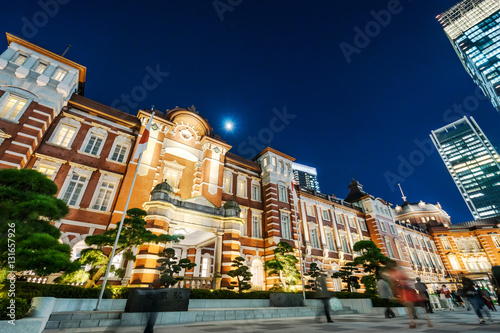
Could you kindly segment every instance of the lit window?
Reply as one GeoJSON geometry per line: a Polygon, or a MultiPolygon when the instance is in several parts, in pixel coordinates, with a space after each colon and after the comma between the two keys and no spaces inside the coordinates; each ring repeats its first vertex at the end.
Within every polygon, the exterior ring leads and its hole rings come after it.
{"type": "Polygon", "coordinates": [[[315,216],[314,211],[314,207],[311,205],[306,205],[306,211],[308,216],[315,216]]]}
{"type": "Polygon", "coordinates": [[[242,178],[238,177],[237,184],[237,196],[244,197],[246,198],[247,196],[247,182],[245,178],[242,178]]]}
{"type": "Polygon", "coordinates": [[[0,117],[5,118],[11,120],[16,120],[27,103],[27,99],[22,98],[14,95],[10,95],[5,99],[0,107],[0,117]]]}
{"type": "Polygon", "coordinates": [[[461,267],[456,257],[454,256],[450,256],[448,257],[453,270],[461,270],[461,267]]]}
{"type": "Polygon", "coordinates": [[[129,146],[124,144],[116,144],[116,145],[111,157],[111,160],[121,163],[123,163],[125,159],[129,146]]]}
{"type": "Polygon", "coordinates": [[[39,172],[48,177],[46,178],[52,179],[52,177],[54,174],[56,170],[56,166],[48,165],[44,164],[40,164],[37,170],[39,172]]]}
{"type": "Polygon", "coordinates": [[[241,227],[241,235],[243,236],[247,236],[247,228],[248,226],[246,222],[247,222],[247,210],[245,209],[241,209],[240,216],[241,219],[243,219],[243,224],[241,227]]]}
{"type": "Polygon", "coordinates": [[[347,239],[345,235],[344,234],[340,236],[341,240],[341,241],[343,252],[348,253],[350,253],[350,251],[347,239]]]}
{"type": "Polygon", "coordinates": [[[228,172],[225,172],[223,178],[223,189],[224,193],[232,193],[232,174],[228,172]]]}
{"type": "Polygon", "coordinates": [[[281,213],[281,226],[282,238],[287,239],[291,239],[291,229],[289,215],[284,213],[281,213]]]}
{"type": "Polygon", "coordinates": [[[60,127],[59,132],[55,140],[54,139],[54,143],[63,147],[69,148],[69,146],[70,142],[74,135],[76,131],[76,128],[72,126],[66,124],[62,124],[60,127]]]}
{"type": "Polygon", "coordinates": [[[100,151],[101,146],[103,142],[103,137],[100,136],[93,133],[92,133],[89,138],[85,147],[84,152],[93,155],[97,155],[100,151]]]}
{"type": "Polygon", "coordinates": [[[322,210],[322,215],[323,219],[329,221],[330,219],[329,215],[328,210],[322,210]]]}
{"type": "Polygon", "coordinates": [[[389,256],[390,258],[394,258],[395,257],[392,245],[390,241],[390,239],[386,238],[386,244],[388,251],[389,256]]]}
{"type": "Polygon", "coordinates": [[[494,244],[497,248],[500,248],[500,237],[497,235],[492,235],[491,238],[492,236],[492,240],[494,244]]]}
{"type": "Polygon", "coordinates": [[[63,195],[61,199],[70,206],[74,206],[78,204],[81,198],[83,188],[86,184],[87,180],[87,176],[78,174],[74,172],[71,176],[69,182],[63,195]]]}
{"type": "Polygon", "coordinates": [[[316,248],[320,248],[319,242],[317,229],[315,228],[311,228],[310,231],[311,241],[312,247],[316,248]]]}
{"type": "Polygon", "coordinates": [[[284,173],[284,164],[283,160],[279,160],[279,168],[281,173],[284,173]]]}
{"type": "Polygon", "coordinates": [[[252,184],[251,187],[251,199],[255,201],[260,201],[260,186],[257,184],[252,184]]]}
{"type": "Polygon", "coordinates": [[[59,68],[60,69],[57,69],[52,78],[57,81],[62,81],[66,75],[67,73],[68,72],[64,70],[59,68]]]}
{"type": "Polygon", "coordinates": [[[174,189],[178,189],[181,176],[181,170],[174,169],[168,168],[165,173],[165,181],[174,189]]]}
{"type": "Polygon", "coordinates": [[[259,216],[257,215],[252,215],[252,237],[259,238],[263,237],[262,236],[261,229],[261,221],[259,216]]]}
{"type": "Polygon", "coordinates": [[[337,223],[342,225],[343,223],[342,215],[338,214],[336,214],[336,221],[337,223]]]}
{"type": "Polygon", "coordinates": [[[398,254],[400,260],[404,260],[404,256],[402,251],[401,246],[399,242],[396,242],[396,247],[398,254]]]}
{"type": "Polygon", "coordinates": [[[351,228],[356,228],[356,224],[354,218],[349,218],[349,224],[351,228]]]}
{"type": "Polygon", "coordinates": [[[279,197],[279,201],[284,202],[288,202],[287,191],[286,186],[282,185],[278,185],[278,189],[279,193],[278,192],[279,197]]]}
{"type": "Polygon", "coordinates": [[[201,267],[201,277],[208,277],[210,272],[210,258],[206,257],[205,256],[202,260],[201,267]]]}
{"type": "Polygon", "coordinates": [[[276,166],[277,162],[276,156],[275,158],[273,155],[272,160],[272,165],[275,166],[276,166]]]}
{"type": "Polygon", "coordinates": [[[43,73],[46,69],[47,68],[47,64],[40,62],[36,67],[34,71],[40,74],[44,74],[43,73]]]}
{"type": "Polygon", "coordinates": [[[268,164],[268,160],[269,159],[265,158],[263,160],[263,165],[265,168],[268,164]]]}
{"type": "Polygon", "coordinates": [[[27,56],[23,54],[19,54],[15,60],[14,63],[20,66],[26,61],[28,57],[27,56]]]}
{"type": "Polygon", "coordinates": [[[99,190],[99,192],[96,200],[93,206],[93,209],[104,211],[108,211],[109,207],[113,193],[114,193],[115,185],[114,183],[106,181],[103,181],[99,190]]]}
{"type": "Polygon", "coordinates": [[[452,248],[450,243],[448,239],[446,238],[440,238],[444,249],[447,250],[451,250],[452,248]]]}
{"type": "Polygon", "coordinates": [[[329,250],[334,251],[336,251],[336,249],[333,234],[332,232],[327,232],[326,235],[329,250]]]}

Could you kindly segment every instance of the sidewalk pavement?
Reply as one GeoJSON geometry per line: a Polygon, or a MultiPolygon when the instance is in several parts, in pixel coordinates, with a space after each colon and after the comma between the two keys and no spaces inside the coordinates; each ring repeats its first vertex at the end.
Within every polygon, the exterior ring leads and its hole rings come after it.
{"type": "MultiPolygon", "coordinates": [[[[338,333],[345,332],[353,333],[362,332],[381,332],[388,333],[388,331],[396,333],[405,332],[420,332],[435,333],[439,332],[452,333],[485,333],[500,332],[500,313],[492,312],[494,322],[480,325],[474,312],[460,308],[455,311],[440,311],[430,315],[434,326],[429,329],[423,315],[417,321],[417,329],[409,329],[409,319],[403,316],[387,319],[380,315],[354,314],[333,316],[334,323],[327,323],[323,317],[321,323],[317,323],[313,317],[297,318],[260,319],[214,322],[192,323],[184,325],[155,326],[155,333],[213,333],[220,332],[227,333],[231,332],[240,333],[264,333],[268,332],[287,333],[334,332],[338,333]]],[[[45,330],[44,333],[83,332],[134,333],[142,333],[145,328],[137,327],[104,328],[52,330],[45,330]]]]}

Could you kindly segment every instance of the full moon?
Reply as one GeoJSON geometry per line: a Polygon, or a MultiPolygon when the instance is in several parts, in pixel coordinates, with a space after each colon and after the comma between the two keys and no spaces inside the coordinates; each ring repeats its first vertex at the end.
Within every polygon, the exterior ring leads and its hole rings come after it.
{"type": "Polygon", "coordinates": [[[225,123],[225,128],[227,131],[231,131],[233,129],[234,125],[232,122],[229,121],[225,123]]]}

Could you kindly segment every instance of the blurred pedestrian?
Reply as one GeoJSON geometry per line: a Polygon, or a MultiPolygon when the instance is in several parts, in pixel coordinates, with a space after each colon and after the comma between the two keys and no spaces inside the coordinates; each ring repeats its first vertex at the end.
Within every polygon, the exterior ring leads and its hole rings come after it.
{"type": "Polygon", "coordinates": [[[470,311],[471,307],[471,305],[464,291],[462,286],[459,286],[458,291],[457,289],[457,294],[460,296],[463,301],[464,306],[466,307],[467,311],[470,311]]]}
{"type": "Polygon", "coordinates": [[[421,297],[422,297],[424,305],[424,309],[425,309],[427,313],[434,313],[433,310],[432,306],[429,299],[428,288],[426,284],[420,281],[422,280],[418,277],[417,276],[416,281],[415,288],[418,292],[421,297]]]}
{"type": "Polygon", "coordinates": [[[485,306],[484,300],[476,289],[472,280],[463,276],[462,280],[463,284],[463,289],[477,316],[481,324],[485,324],[485,321],[483,317],[482,312],[484,312],[491,322],[493,321],[489,312],[485,306]]]}
{"type": "MultiPolygon", "coordinates": [[[[416,303],[422,302],[421,296],[417,294],[416,290],[409,284],[409,279],[407,275],[400,269],[398,267],[396,262],[392,261],[385,265],[389,268],[388,275],[390,278],[393,291],[394,295],[398,296],[401,303],[405,306],[410,322],[409,328],[416,328],[416,324],[414,320],[415,306],[416,303]]],[[[427,320],[428,328],[433,326],[427,313],[424,311],[427,320]]]]}
{"type": "Polygon", "coordinates": [[[486,289],[483,287],[482,286],[479,290],[479,293],[482,297],[483,298],[486,305],[491,311],[497,311],[493,303],[490,292],[486,289]]]}
{"type": "Polygon", "coordinates": [[[450,311],[454,311],[454,309],[451,297],[451,293],[449,289],[443,284],[441,289],[440,292],[440,298],[446,301],[447,304],[450,310],[450,311]]]}
{"type": "Polygon", "coordinates": [[[451,292],[453,300],[455,301],[456,305],[460,307],[464,307],[463,299],[462,298],[458,293],[458,292],[453,291],[451,292]]]}
{"type": "MultiPolygon", "coordinates": [[[[325,315],[328,323],[332,323],[335,322],[331,319],[330,310],[330,300],[332,296],[328,289],[327,290],[326,274],[322,273],[320,273],[320,275],[316,278],[315,283],[317,297],[321,299],[323,306],[325,315]]],[[[321,312],[317,314],[316,320],[319,322],[321,312]]]]}
{"type": "Polygon", "coordinates": [[[384,313],[385,314],[385,318],[393,318],[395,317],[395,313],[393,311],[390,307],[390,303],[393,296],[390,283],[387,281],[387,277],[385,274],[381,274],[377,283],[377,293],[382,302],[383,305],[386,309],[384,313]]]}

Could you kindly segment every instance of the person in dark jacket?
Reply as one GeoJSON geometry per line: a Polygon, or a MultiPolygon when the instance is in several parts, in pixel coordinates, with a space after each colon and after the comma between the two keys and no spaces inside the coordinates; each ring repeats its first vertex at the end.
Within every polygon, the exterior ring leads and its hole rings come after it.
{"type": "Polygon", "coordinates": [[[463,284],[463,289],[476,314],[480,321],[480,324],[485,324],[485,321],[483,317],[482,312],[483,312],[489,317],[489,321],[492,322],[491,315],[488,310],[485,306],[485,302],[479,293],[476,289],[472,280],[463,276],[462,280],[463,284]]]}
{"type": "Polygon", "coordinates": [[[419,294],[424,300],[424,307],[427,313],[434,313],[433,310],[432,306],[429,299],[428,288],[426,284],[422,282],[420,278],[418,276],[416,279],[415,289],[419,292],[419,294]]]}

